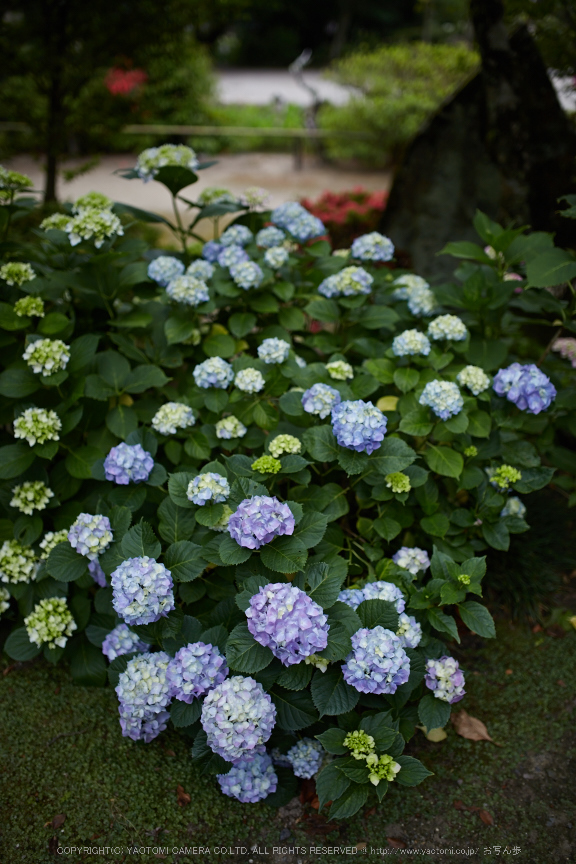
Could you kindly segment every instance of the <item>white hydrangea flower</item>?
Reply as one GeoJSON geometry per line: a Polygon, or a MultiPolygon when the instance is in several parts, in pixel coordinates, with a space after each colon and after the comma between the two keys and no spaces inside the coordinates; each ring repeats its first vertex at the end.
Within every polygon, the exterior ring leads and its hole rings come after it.
{"type": "Polygon", "coordinates": [[[392,284],[396,287],[393,293],[393,297],[396,299],[408,299],[411,293],[415,289],[427,289],[430,287],[428,282],[421,277],[414,274],[406,274],[395,279],[392,284]]]}
{"type": "Polygon", "coordinates": [[[185,404],[174,402],[168,402],[159,408],[152,420],[151,424],[155,431],[163,435],[174,435],[179,429],[183,429],[194,426],[195,422],[195,418],[191,408],[185,404]]]}
{"type": "Polygon", "coordinates": [[[101,210],[85,209],[67,223],[64,229],[69,236],[70,245],[76,246],[83,240],[89,240],[94,238],[94,244],[97,249],[101,248],[105,241],[116,236],[123,236],[124,231],[120,218],[109,210],[101,210]]]}
{"type": "Polygon", "coordinates": [[[405,331],[394,338],[392,345],[392,350],[395,356],[404,356],[419,355],[426,356],[430,353],[431,347],[430,342],[426,335],[415,329],[411,329],[405,331]]]}
{"type": "Polygon", "coordinates": [[[268,364],[275,364],[284,362],[288,358],[290,350],[290,344],[281,338],[271,337],[263,340],[259,347],[257,352],[259,358],[268,364]]]}
{"type": "Polygon", "coordinates": [[[436,297],[430,288],[425,287],[417,288],[412,289],[408,298],[408,307],[411,313],[415,316],[428,316],[432,314],[437,305],[436,297]]]}
{"type": "Polygon", "coordinates": [[[28,583],[34,578],[37,568],[37,559],[32,549],[28,546],[24,546],[15,540],[6,540],[0,548],[0,581],[7,583],[28,583]]]}
{"type": "Polygon", "coordinates": [[[457,380],[460,385],[468,387],[474,395],[477,395],[490,387],[491,379],[479,366],[468,365],[461,370],[457,376],[457,380]]]}
{"type": "Polygon", "coordinates": [[[113,206],[114,202],[103,193],[92,191],[78,198],[72,207],[72,212],[77,215],[84,210],[110,210],[113,206]]]}
{"type": "Polygon", "coordinates": [[[247,427],[234,416],[229,416],[222,419],[215,424],[215,433],[217,438],[228,440],[234,438],[243,438],[247,431],[247,427]]]}
{"type": "Polygon", "coordinates": [[[34,446],[37,443],[42,444],[49,440],[58,441],[61,428],[61,421],[55,411],[33,407],[24,410],[14,421],[14,438],[26,439],[30,446],[34,446]]]}
{"type": "Polygon", "coordinates": [[[278,458],[284,454],[300,454],[302,447],[301,442],[295,437],[288,434],[280,434],[270,441],[268,448],[269,452],[274,458],[278,458]]]}
{"type": "Polygon", "coordinates": [[[34,608],[33,612],[23,620],[30,640],[39,647],[45,644],[52,649],[65,646],[68,638],[78,628],[67,606],[65,598],[50,598],[41,600],[34,608]]]}
{"type": "Polygon", "coordinates": [[[10,286],[16,286],[20,287],[27,282],[31,281],[36,278],[36,274],[31,265],[27,263],[15,262],[10,262],[0,267],[0,278],[6,282],[10,286]]]}
{"type": "Polygon", "coordinates": [[[18,317],[39,317],[43,318],[45,315],[44,304],[41,298],[28,295],[28,296],[18,299],[14,306],[14,311],[18,317]]]}
{"type": "Polygon", "coordinates": [[[335,380],[344,381],[348,379],[353,379],[354,375],[353,367],[345,361],[337,360],[326,364],[326,368],[331,378],[335,380]]]}
{"type": "Polygon", "coordinates": [[[191,263],[186,270],[186,276],[192,276],[206,283],[214,274],[215,269],[214,265],[207,261],[199,258],[191,263]]]}
{"type": "Polygon", "coordinates": [[[253,211],[260,207],[264,207],[269,203],[271,196],[270,192],[266,189],[261,187],[252,186],[246,188],[240,196],[240,202],[244,207],[248,207],[252,211],[253,211]]]}
{"type": "Polygon", "coordinates": [[[56,532],[47,532],[39,545],[42,550],[40,557],[41,560],[46,560],[54,547],[63,542],[67,541],[68,537],[68,529],[63,529],[56,532]]]}
{"type": "Polygon", "coordinates": [[[173,300],[192,307],[208,302],[209,298],[209,289],[205,282],[200,279],[190,275],[184,275],[176,277],[170,281],[166,288],[167,295],[173,300]]]}
{"type": "Polygon", "coordinates": [[[283,266],[288,261],[289,253],[283,246],[276,246],[266,250],[264,257],[264,262],[271,268],[276,270],[283,266]]]}
{"type": "Polygon", "coordinates": [[[54,492],[45,485],[44,481],[26,481],[12,488],[13,496],[9,505],[30,516],[35,510],[41,511],[46,508],[50,499],[54,497],[54,492]]]}
{"type": "Polygon", "coordinates": [[[44,219],[40,224],[40,229],[45,231],[54,229],[59,230],[65,230],[71,219],[68,215],[59,213],[54,213],[44,219]]]}
{"type": "Polygon", "coordinates": [[[186,145],[165,144],[158,147],[147,148],[139,155],[135,166],[135,170],[144,182],[148,182],[156,176],[160,168],[169,166],[182,167],[195,171],[199,163],[195,151],[186,145]]]}
{"type": "Polygon", "coordinates": [[[10,592],[5,588],[0,586],[0,615],[7,611],[10,606],[10,592]]]}
{"type": "Polygon", "coordinates": [[[30,343],[24,351],[23,358],[36,374],[41,374],[47,377],[58,371],[65,369],[70,358],[70,348],[61,340],[57,339],[53,340],[47,338],[45,339],[40,339],[30,343]]]}
{"type": "Polygon", "coordinates": [[[464,323],[458,316],[447,314],[438,317],[431,321],[428,327],[428,336],[434,340],[448,339],[454,341],[462,341],[466,339],[468,331],[464,323]]]}
{"type": "Polygon", "coordinates": [[[234,380],[235,386],[241,391],[249,393],[257,393],[262,391],[265,386],[265,380],[262,374],[257,370],[251,367],[242,370],[237,373],[234,380]]]}

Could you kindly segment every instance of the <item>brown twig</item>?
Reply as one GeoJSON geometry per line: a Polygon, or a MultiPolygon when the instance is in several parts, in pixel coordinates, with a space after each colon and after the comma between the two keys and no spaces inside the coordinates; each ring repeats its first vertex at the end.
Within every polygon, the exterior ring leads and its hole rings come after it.
{"type": "Polygon", "coordinates": [[[89,726],[84,729],[73,732],[65,733],[60,733],[49,740],[45,746],[48,747],[60,738],[76,736],[77,735],[83,734],[88,731],[93,727],[89,726]]]}

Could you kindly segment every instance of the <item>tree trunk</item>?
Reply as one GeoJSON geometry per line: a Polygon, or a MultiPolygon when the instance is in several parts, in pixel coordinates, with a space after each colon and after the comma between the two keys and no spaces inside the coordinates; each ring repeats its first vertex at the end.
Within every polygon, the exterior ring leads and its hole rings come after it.
{"type": "Polygon", "coordinates": [[[46,150],[45,188],[44,203],[57,201],[56,188],[59,159],[64,149],[66,112],[64,97],[63,73],[68,51],[67,25],[68,21],[68,0],[46,0],[44,7],[44,20],[49,57],[48,64],[49,89],[47,97],[47,113],[45,146],[46,150]]]}

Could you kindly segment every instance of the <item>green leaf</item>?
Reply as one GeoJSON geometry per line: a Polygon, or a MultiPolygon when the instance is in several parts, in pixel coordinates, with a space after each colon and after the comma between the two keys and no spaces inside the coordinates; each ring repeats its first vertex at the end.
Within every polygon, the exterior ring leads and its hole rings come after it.
{"type": "Polygon", "coordinates": [[[165,321],[164,326],[164,331],[166,336],[166,340],[169,345],[179,344],[185,342],[193,336],[195,330],[197,330],[196,323],[181,316],[172,316],[165,321]]]}
{"type": "Polygon", "coordinates": [[[338,769],[338,759],[327,764],[321,771],[316,779],[316,789],[319,799],[319,809],[321,810],[328,801],[335,801],[342,796],[351,785],[350,779],[338,769]]]}
{"type": "Polygon", "coordinates": [[[92,446],[86,446],[71,450],[65,460],[66,469],[71,476],[80,479],[90,479],[92,476],[92,470],[94,463],[102,457],[101,451],[92,446]]]}
{"type": "Polygon", "coordinates": [[[246,624],[238,624],[231,632],[226,647],[226,657],[229,667],[238,672],[248,674],[257,672],[267,667],[273,661],[273,655],[269,648],[264,647],[255,641],[246,624]]]}
{"type": "Polygon", "coordinates": [[[283,394],[280,398],[279,403],[280,407],[285,414],[289,416],[300,416],[304,414],[304,410],[302,406],[301,397],[301,392],[292,392],[290,391],[283,394]]]}
{"type": "Polygon", "coordinates": [[[378,381],[383,384],[390,384],[393,382],[395,367],[393,363],[389,360],[382,358],[380,359],[370,359],[365,361],[364,368],[378,381]]]}
{"type": "Polygon", "coordinates": [[[407,413],[402,419],[399,426],[400,431],[413,436],[420,437],[427,436],[431,431],[434,425],[430,420],[429,410],[418,408],[407,413]]]}
{"type": "Polygon", "coordinates": [[[494,621],[488,610],[481,604],[475,601],[470,600],[458,605],[461,618],[468,628],[484,638],[495,638],[496,634],[494,621]]]}
{"type": "Polygon", "coordinates": [[[400,472],[410,465],[416,460],[417,456],[416,452],[400,438],[386,438],[378,450],[370,457],[370,461],[374,469],[380,474],[384,476],[390,473],[400,472]]]}
{"type": "Polygon", "coordinates": [[[252,556],[252,550],[246,548],[241,546],[229,535],[225,534],[222,539],[219,546],[219,554],[224,564],[229,565],[240,564],[245,562],[252,556]]]}
{"type": "Polygon", "coordinates": [[[307,559],[307,552],[304,544],[296,538],[288,536],[276,537],[271,543],[269,543],[263,546],[261,550],[261,559],[264,564],[272,570],[282,573],[293,573],[303,570],[307,559]]]}
{"type": "Polygon", "coordinates": [[[514,490],[520,493],[526,494],[543,488],[549,484],[555,472],[555,468],[542,467],[522,469],[522,478],[514,484],[514,490]]]}
{"type": "Polygon", "coordinates": [[[348,753],[348,749],[344,746],[343,742],[347,734],[346,730],[335,727],[333,727],[321,734],[315,736],[322,744],[326,752],[335,755],[344,755],[348,753]]]}
{"type": "Polygon", "coordinates": [[[420,524],[423,530],[428,534],[441,538],[445,536],[450,526],[450,521],[443,513],[436,513],[432,516],[426,517],[420,520],[420,524]]]}
{"type": "Polygon", "coordinates": [[[106,661],[102,652],[99,648],[92,644],[82,635],[74,644],[74,649],[71,654],[70,663],[70,669],[72,677],[75,683],[84,686],[103,686],[106,680],[107,674],[107,670],[106,661]]]}
{"type": "Polygon", "coordinates": [[[417,370],[403,367],[397,369],[394,373],[394,385],[405,394],[416,387],[420,378],[420,374],[417,370]]]}
{"type": "Polygon", "coordinates": [[[330,570],[330,566],[324,563],[313,563],[308,568],[306,572],[306,579],[310,588],[308,592],[309,596],[325,610],[329,609],[336,601],[340,592],[343,579],[343,576],[330,570]]]}
{"type": "Polygon", "coordinates": [[[194,743],[191,752],[192,758],[200,767],[200,773],[212,775],[220,773],[227,773],[230,767],[230,763],[224,760],[219,754],[215,754],[208,745],[206,733],[201,729],[194,739],[194,743]]]}
{"type": "Polygon", "coordinates": [[[337,459],[340,453],[340,449],[329,425],[324,425],[307,429],[303,436],[304,443],[307,450],[313,458],[322,462],[333,461],[337,459]]]}
{"type": "Polygon", "coordinates": [[[202,347],[205,353],[209,357],[215,357],[228,358],[232,356],[236,353],[236,342],[234,338],[227,334],[215,334],[207,337],[202,343],[202,347]]]}
{"type": "Polygon", "coordinates": [[[394,742],[397,734],[390,716],[389,712],[383,712],[378,714],[363,717],[360,723],[359,728],[374,738],[375,746],[378,751],[384,752],[390,748],[394,742]]]}
{"type": "Polygon", "coordinates": [[[42,649],[30,641],[27,631],[25,627],[21,627],[12,631],[6,640],[4,646],[4,650],[11,659],[22,662],[30,660],[39,655],[42,649]]]}
{"type": "Polygon", "coordinates": [[[335,301],[328,299],[322,299],[314,299],[308,303],[304,310],[310,317],[318,321],[336,323],[340,318],[340,311],[338,305],[335,301]]]}
{"type": "Polygon", "coordinates": [[[339,770],[355,783],[367,783],[369,771],[367,767],[362,760],[356,760],[350,754],[344,759],[339,759],[336,764],[339,770]]]}
{"type": "Polygon", "coordinates": [[[137,413],[131,407],[121,404],[119,404],[108,412],[106,419],[106,425],[112,433],[123,440],[130,434],[137,429],[138,423],[137,413]]]}
{"type": "Polygon", "coordinates": [[[25,472],[30,466],[34,460],[35,455],[31,447],[27,445],[19,443],[5,446],[0,448],[0,479],[5,480],[14,478],[25,472]]]}
{"type": "Polygon", "coordinates": [[[200,557],[201,547],[196,544],[186,540],[182,540],[173,543],[169,546],[164,555],[164,564],[170,571],[175,582],[189,582],[201,575],[205,568],[205,561],[200,557]]]}
{"type": "Polygon", "coordinates": [[[365,804],[367,800],[369,791],[368,784],[351,784],[346,790],[330,807],[329,819],[345,819],[349,818],[359,811],[365,804]]]}
{"type": "Polygon", "coordinates": [[[230,637],[227,629],[223,624],[219,624],[200,633],[198,638],[206,644],[211,644],[217,646],[223,654],[226,652],[228,641],[230,637]]]}
{"type": "Polygon", "coordinates": [[[326,648],[319,652],[319,655],[331,662],[336,662],[345,659],[351,650],[351,639],[348,630],[344,624],[338,621],[334,621],[329,624],[328,640],[326,648]]]}
{"type": "Polygon", "coordinates": [[[174,197],[183,189],[197,182],[198,178],[197,174],[187,168],[182,166],[168,165],[160,168],[154,176],[154,180],[165,185],[174,197]]]}
{"type": "Polygon", "coordinates": [[[202,702],[196,697],[190,704],[176,700],[173,701],[170,709],[170,718],[174,726],[178,728],[189,726],[196,722],[200,718],[202,706],[202,702]]]}
{"type": "Polygon", "coordinates": [[[257,320],[256,316],[251,313],[234,313],[228,320],[228,326],[230,330],[237,339],[241,339],[249,333],[256,326],[257,320]]]}
{"type": "Polygon", "coordinates": [[[205,504],[199,507],[195,514],[196,521],[197,523],[206,527],[211,527],[217,524],[224,514],[224,504],[205,504]]]}
{"type": "Polygon", "coordinates": [[[402,526],[395,520],[388,517],[380,517],[374,521],[374,527],[379,535],[389,542],[397,536],[402,531],[402,526]]]}
{"type": "Polygon", "coordinates": [[[462,472],[464,465],[464,461],[462,455],[449,447],[430,445],[424,455],[427,463],[431,470],[443,476],[458,478],[462,472]]]}
{"type": "Polygon", "coordinates": [[[141,393],[151,388],[159,388],[164,386],[170,380],[159,367],[152,365],[148,365],[144,364],[136,367],[131,371],[124,384],[123,389],[129,393],[141,393]]]}
{"type": "Polygon", "coordinates": [[[526,268],[528,283],[528,287],[537,287],[544,288],[562,284],[571,280],[576,276],[576,260],[571,252],[555,248],[538,255],[528,262],[526,268]]]}
{"type": "Polygon", "coordinates": [[[88,560],[84,557],[80,555],[73,549],[68,541],[64,541],[56,546],[52,549],[46,562],[46,570],[56,581],[63,582],[69,582],[78,580],[87,573],[88,560]]]}
{"type": "Polygon", "coordinates": [[[401,755],[394,758],[401,766],[401,770],[396,776],[396,780],[400,785],[409,786],[414,786],[419,784],[429,776],[433,774],[419,760],[409,756],[401,755]]]}
{"type": "Polygon", "coordinates": [[[260,401],[255,405],[253,415],[254,421],[260,429],[269,430],[274,429],[278,423],[278,414],[275,408],[268,402],[264,401],[260,401]]]}
{"type": "Polygon", "coordinates": [[[510,540],[510,536],[508,528],[504,521],[501,518],[498,522],[494,523],[483,522],[482,527],[482,534],[487,543],[493,548],[504,551],[509,550],[510,540]]]}
{"type": "Polygon", "coordinates": [[[319,719],[308,691],[288,691],[276,684],[270,692],[271,697],[277,710],[277,726],[288,731],[295,731],[311,725],[319,719]]]}
{"type": "Polygon", "coordinates": [[[86,334],[73,340],[70,346],[70,359],[67,365],[67,370],[73,374],[85,368],[93,359],[97,349],[99,341],[101,337],[95,334],[86,334]]]}
{"type": "Polygon", "coordinates": [[[358,607],[356,611],[362,623],[363,627],[371,629],[377,626],[381,626],[394,632],[398,629],[399,618],[394,603],[378,599],[364,600],[358,607]]]}
{"type": "Polygon", "coordinates": [[[196,474],[180,472],[174,474],[170,474],[168,480],[168,489],[170,497],[174,504],[184,509],[192,509],[194,506],[187,496],[187,491],[189,484],[193,479],[196,474]]]}
{"type": "Polygon", "coordinates": [[[490,416],[485,412],[478,410],[471,412],[468,416],[469,422],[467,432],[473,437],[489,437],[492,425],[490,416]]]}
{"type": "Polygon", "coordinates": [[[9,368],[0,374],[0,395],[9,398],[18,399],[22,399],[37,391],[40,387],[40,383],[37,376],[28,368],[9,368]]]}
{"type": "Polygon", "coordinates": [[[418,715],[420,720],[427,730],[435,729],[444,727],[450,718],[451,710],[450,704],[434,697],[433,693],[427,693],[420,701],[418,705],[418,715]]]}
{"type": "Polygon", "coordinates": [[[315,672],[311,686],[311,693],[314,704],[318,710],[321,717],[325,715],[339,715],[354,709],[359,699],[359,692],[345,682],[341,666],[331,666],[324,673],[319,670],[315,672]]]}
{"type": "Polygon", "coordinates": [[[348,476],[359,474],[366,470],[368,466],[368,455],[365,453],[361,453],[345,448],[340,448],[338,456],[338,463],[346,472],[348,476]]]}
{"type": "Polygon", "coordinates": [[[468,241],[448,242],[438,254],[443,255],[450,255],[454,257],[474,260],[484,264],[492,264],[492,261],[483,249],[483,248],[476,244],[468,241]]]}
{"type": "Polygon", "coordinates": [[[446,614],[439,609],[435,608],[430,608],[426,613],[430,624],[437,630],[448,634],[459,643],[460,641],[456,623],[453,617],[446,614]]]}
{"type": "Polygon", "coordinates": [[[450,418],[443,422],[443,425],[446,429],[454,434],[462,434],[468,429],[469,421],[467,414],[463,411],[458,414],[450,418]]]}
{"type": "Polygon", "coordinates": [[[328,622],[332,630],[332,624],[337,622],[342,624],[350,637],[355,634],[363,625],[356,611],[341,601],[337,601],[330,609],[328,613],[328,622]]]}
{"type": "Polygon", "coordinates": [[[280,686],[288,690],[296,691],[305,689],[310,682],[314,669],[313,665],[302,662],[284,668],[276,680],[280,686]]]}
{"type": "Polygon", "coordinates": [[[148,523],[141,520],[138,524],[132,527],[124,536],[121,543],[122,554],[127,557],[139,557],[148,556],[152,558],[157,558],[161,552],[161,544],[157,539],[151,527],[148,523]]]}

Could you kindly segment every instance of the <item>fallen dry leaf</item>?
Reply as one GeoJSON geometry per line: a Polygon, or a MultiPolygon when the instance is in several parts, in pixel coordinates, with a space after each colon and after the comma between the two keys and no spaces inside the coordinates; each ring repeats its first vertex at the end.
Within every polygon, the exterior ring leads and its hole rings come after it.
{"type": "Polygon", "coordinates": [[[55,855],[58,853],[59,843],[59,839],[57,835],[53,835],[48,842],[48,848],[50,854],[55,855]]]}
{"type": "Polygon", "coordinates": [[[61,827],[64,823],[66,819],[66,814],[57,814],[52,820],[50,824],[52,828],[56,830],[61,827]]]}
{"type": "Polygon", "coordinates": [[[180,807],[186,806],[191,802],[191,798],[190,794],[186,793],[181,785],[177,785],[177,802],[180,807]]]}
{"type": "Polygon", "coordinates": [[[487,825],[494,825],[494,820],[491,814],[487,811],[481,808],[478,813],[478,814],[483,823],[487,825]]]}
{"type": "Polygon", "coordinates": [[[311,800],[310,805],[313,809],[318,810],[319,810],[319,799],[317,795],[311,800]]]}
{"type": "Polygon", "coordinates": [[[556,683],[557,683],[558,686],[562,687],[566,687],[566,685],[564,681],[562,679],[558,679],[556,683]]]}
{"type": "Polygon", "coordinates": [[[359,852],[367,847],[367,843],[365,842],[360,842],[356,844],[356,848],[359,852]]]}
{"type": "Polygon", "coordinates": [[[460,711],[452,715],[450,719],[455,728],[456,734],[469,740],[477,741],[486,740],[495,743],[489,734],[484,723],[477,718],[470,715],[462,708],[460,711]]]}
{"type": "Polygon", "coordinates": [[[165,752],[167,756],[175,757],[176,756],[175,751],[174,751],[170,749],[166,749],[165,752]]]}
{"type": "Polygon", "coordinates": [[[462,800],[458,799],[454,799],[453,804],[454,808],[460,811],[467,811],[472,812],[479,809],[477,807],[465,805],[462,800]]]}
{"type": "Polygon", "coordinates": [[[511,669],[506,669],[505,672],[506,675],[511,675],[513,674],[513,670],[511,669]]]}
{"type": "Polygon", "coordinates": [[[364,816],[367,817],[371,816],[375,814],[377,810],[377,806],[373,806],[364,813],[364,816]]]}
{"type": "Polygon", "coordinates": [[[398,839],[387,837],[388,844],[393,848],[402,849],[406,848],[407,844],[403,841],[398,839]]]}

